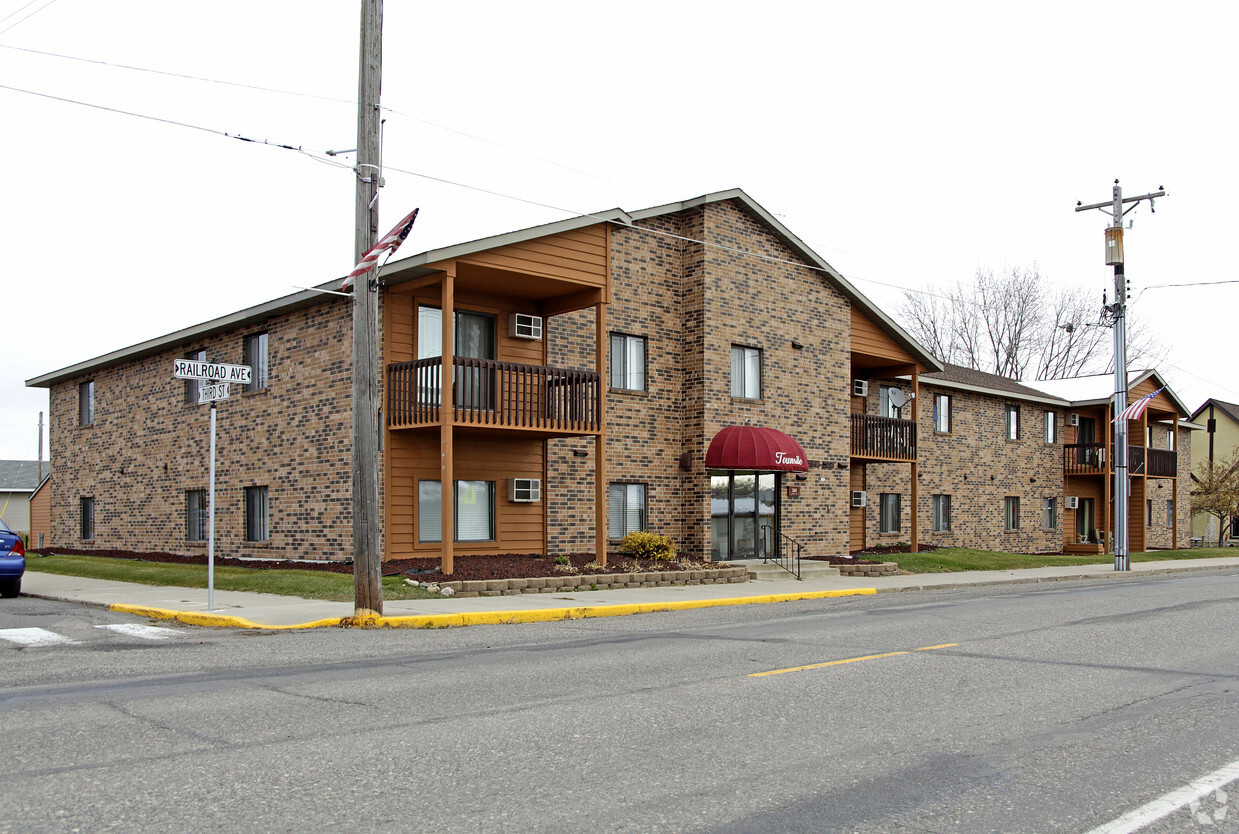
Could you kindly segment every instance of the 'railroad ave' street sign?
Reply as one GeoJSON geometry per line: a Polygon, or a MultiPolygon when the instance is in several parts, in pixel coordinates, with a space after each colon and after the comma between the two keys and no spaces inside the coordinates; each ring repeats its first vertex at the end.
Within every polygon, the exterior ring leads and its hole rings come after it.
{"type": "Polygon", "coordinates": [[[199,404],[228,399],[229,395],[229,383],[223,382],[217,383],[209,382],[199,386],[199,404]]]}
{"type": "Polygon", "coordinates": [[[186,359],[176,359],[174,363],[173,373],[175,377],[180,379],[211,380],[232,383],[249,384],[251,380],[251,370],[250,366],[219,363],[211,363],[186,359]]]}

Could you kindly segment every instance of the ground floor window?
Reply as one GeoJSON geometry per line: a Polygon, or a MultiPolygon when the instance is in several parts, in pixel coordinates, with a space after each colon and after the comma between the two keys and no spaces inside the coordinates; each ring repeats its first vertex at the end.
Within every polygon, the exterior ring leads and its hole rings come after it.
{"type": "Polygon", "coordinates": [[[245,488],[245,511],[246,541],[253,542],[267,541],[269,536],[268,486],[253,486],[245,488]]]}
{"type": "Polygon", "coordinates": [[[1092,542],[1096,544],[1099,540],[1099,531],[1094,529],[1094,516],[1095,498],[1080,498],[1076,512],[1076,533],[1081,543],[1092,542]]]}
{"type": "Polygon", "coordinates": [[[943,532],[951,530],[951,496],[948,494],[936,494],[932,496],[933,505],[933,518],[932,520],[934,532],[943,532]]]}
{"type": "Polygon", "coordinates": [[[209,510],[206,490],[187,490],[186,495],[186,538],[190,541],[206,541],[208,534],[208,528],[209,510]]]}
{"type": "Polygon", "coordinates": [[[901,516],[900,493],[880,493],[880,510],[879,533],[899,533],[901,529],[901,516]]]}
{"type": "Polygon", "coordinates": [[[611,483],[608,488],[608,535],[614,539],[622,538],[629,533],[645,530],[646,526],[646,485],[629,483],[611,483]]]}
{"type": "Polygon", "coordinates": [[[1056,498],[1043,498],[1043,529],[1050,530],[1055,529],[1057,520],[1056,515],[1057,505],[1056,498]]]}
{"type": "Polygon", "coordinates": [[[95,534],[95,499],[92,497],[82,497],[80,500],[80,538],[86,540],[94,539],[95,534]]]}
{"type": "Polygon", "coordinates": [[[1166,527],[1174,527],[1174,504],[1173,500],[1167,500],[1166,505],[1166,527]]]}
{"type": "MultiPolygon", "coordinates": [[[[494,482],[458,480],[454,482],[453,523],[453,540],[457,542],[482,542],[495,540],[494,482]]],[[[442,542],[442,493],[440,481],[423,480],[418,482],[418,541],[423,542],[442,542]]]]}
{"type": "Polygon", "coordinates": [[[1004,498],[1005,527],[1006,531],[1017,531],[1020,527],[1020,498],[1013,496],[1009,496],[1004,498]]]}
{"type": "Polygon", "coordinates": [[[711,543],[712,559],[719,560],[758,558],[776,546],[778,521],[778,498],[779,474],[771,472],[732,471],[715,471],[710,473],[711,491],[711,543]]]}

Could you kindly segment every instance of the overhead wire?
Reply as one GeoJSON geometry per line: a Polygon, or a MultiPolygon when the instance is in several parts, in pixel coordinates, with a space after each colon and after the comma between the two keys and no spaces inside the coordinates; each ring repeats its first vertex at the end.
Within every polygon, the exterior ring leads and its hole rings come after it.
{"type": "MultiPolygon", "coordinates": [[[[0,31],[0,36],[15,28],[22,23],[46,9],[58,0],[48,0],[45,4],[39,8],[31,12],[0,31]]],[[[1,23],[19,13],[30,6],[35,4],[39,0],[30,0],[32,1],[16,10],[0,20],[1,23]]]]}

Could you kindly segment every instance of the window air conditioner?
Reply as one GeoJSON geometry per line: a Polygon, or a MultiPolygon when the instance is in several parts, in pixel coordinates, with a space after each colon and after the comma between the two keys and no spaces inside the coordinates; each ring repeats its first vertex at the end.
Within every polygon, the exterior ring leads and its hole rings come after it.
{"type": "Polygon", "coordinates": [[[1073,496],[1067,496],[1066,499],[1066,509],[1079,509],[1079,497],[1073,496]]]}
{"type": "Polygon", "coordinates": [[[854,507],[865,507],[867,503],[867,491],[852,491],[851,506],[854,507]]]}
{"type": "Polygon", "coordinates": [[[537,340],[542,339],[543,327],[543,317],[520,313],[512,313],[510,319],[510,335],[514,338],[537,340]]]}
{"type": "Polygon", "coordinates": [[[535,503],[540,501],[541,493],[541,479],[513,478],[510,482],[510,501],[518,503],[535,503]]]}
{"type": "Polygon", "coordinates": [[[867,397],[869,385],[868,380],[858,379],[853,380],[853,396],[862,397],[867,397]]]}
{"type": "Polygon", "coordinates": [[[1067,422],[1066,420],[1068,426],[1079,426],[1079,415],[1076,413],[1069,413],[1067,416],[1067,422]]]}

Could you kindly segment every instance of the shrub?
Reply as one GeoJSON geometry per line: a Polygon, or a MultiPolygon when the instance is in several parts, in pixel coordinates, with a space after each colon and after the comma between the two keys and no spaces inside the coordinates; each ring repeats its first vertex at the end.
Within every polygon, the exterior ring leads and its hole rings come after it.
{"type": "Polygon", "coordinates": [[[618,549],[620,553],[635,557],[668,561],[673,561],[677,552],[674,543],[668,536],[642,531],[637,531],[627,534],[621,541],[618,549]]]}

